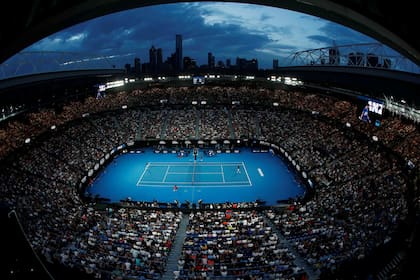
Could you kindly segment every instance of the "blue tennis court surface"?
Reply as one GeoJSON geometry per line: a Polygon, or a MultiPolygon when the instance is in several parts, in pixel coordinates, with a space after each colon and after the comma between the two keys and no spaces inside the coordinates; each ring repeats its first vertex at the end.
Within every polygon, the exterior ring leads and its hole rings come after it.
{"type": "Polygon", "coordinates": [[[176,154],[154,153],[152,149],[147,149],[142,153],[128,153],[119,155],[102,171],[87,190],[93,196],[98,195],[103,198],[107,198],[114,202],[129,198],[136,201],[156,201],[171,203],[177,200],[181,202],[188,201],[194,203],[201,199],[204,203],[240,202],[260,200],[266,201],[267,205],[275,205],[277,201],[303,195],[305,190],[298,182],[296,178],[279,157],[270,153],[254,153],[250,149],[242,148],[240,153],[222,153],[209,157],[200,152],[195,162],[192,154],[186,157],[178,158],[176,154]]]}
{"type": "Polygon", "coordinates": [[[137,186],[149,186],[164,187],[178,185],[176,186],[192,187],[196,186],[205,187],[217,187],[234,186],[241,187],[252,186],[252,184],[245,165],[244,162],[207,162],[196,161],[192,162],[150,162],[146,164],[146,168],[141,175],[137,183],[137,186]]]}

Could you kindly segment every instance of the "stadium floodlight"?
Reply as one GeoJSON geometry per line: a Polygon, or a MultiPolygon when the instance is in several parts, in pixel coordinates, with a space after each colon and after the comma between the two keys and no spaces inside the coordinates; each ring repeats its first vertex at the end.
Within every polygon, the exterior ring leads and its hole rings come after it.
{"type": "Polygon", "coordinates": [[[378,137],[375,135],[373,136],[372,137],[373,141],[377,142],[378,141],[378,137]]]}
{"type": "Polygon", "coordinates": [[[203,100],[202,102],[201,100],[201,105],[206,105],[207,103],[207,101],[203,100]]]}
{"type": "Polygon", "coordinates": [[[51,128],[51,130],[55,130],[56,129],[56,125],[52,125],[51,128]]]}
{"type": "Polygon", "coordinates": [[[345,126],[346,124],[346,127],[350,128],[351,126],[352,125],[348,122],[346,122],[345,126]]]}
{"type": "Polygon", "coordinates": [[[199,103],[196,101],[192,101],[192,105],[197,105],[199,103]]]}
{"type": "Polygon", "coordinates": [[[118,81],[107,82],[106,85],[106,89],[113,88],[117,87],[122,86],[126,83],[125,82],[124,80],[116,80],[118,81]]]}
{"type": "Polygon", "coordinates": [[[126,105],[122,105],[122,109],[127,109],[129,107],[126,105]]]}
{"type": "Polygon", "coordinates": [[[277,102],[273,102],[273,106],[276,107],[280,106],[279,105],[279,103],[277,102]]]}
{"type": "Polygon", "coordinates": [[[31,139],[30,138],[26,138],[25,140],[25,144],[29,144],[31,141],[31,139]]]}

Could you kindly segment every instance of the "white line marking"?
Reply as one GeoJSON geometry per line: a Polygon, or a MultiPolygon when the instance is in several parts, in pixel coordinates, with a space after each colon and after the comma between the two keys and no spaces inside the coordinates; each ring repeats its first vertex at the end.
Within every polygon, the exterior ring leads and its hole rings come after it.
{"type": "MultiPolygon", "coordinates": [[[[199,185],[201,188],[203,185],[207,185],[210,187],[238,187],[253,186],[251,181],[244,162],[218,162],[201,164],[204,166],[216,166],[220,168],[222,172],[169,172],[170,168],[175,166],[168,163],[163,163],[149,162],[137,182],[137,186],[164,187],[175,184],[184,184],[190,186],[195,185],[199,185]],[[167,181],[168,175],[191,175],[189,174],[206,175],[221,175],[222,179],[221,181],[205,182],[195,181],[187,182],[183,182],[167,181]],[[226,182],[226,179],[224,175],[224,167],[227,166],[228,167],[237,166],[242,165],[246,175],[248,181],[230,181],[226,182]],[[143,181],[144,176],[146,172],[150,170],[152,166],[156,166],[167,167],[162,181],[143,181]]],[[[178,162],[176,166],[193,166],[194,162],[181,162],[183,163],[178,162]]],[[[199,162],[195,164],[201,165],[199,162]]]]}
{"type": "MultiPolygon", "coordinates": [[[[184,182],[172,181],[163,182],[155,181],[144,181],[140,184],[142,185],[147,184],[155,184],[161,186],[166,185],[170,186],[174,184],[180,184],[193,185],[191,181],[184,182]]],[[[194,182],[194,186],[196,184],[207,184],[221,185],[223,186],[228,185],[243,184],[247,184],[249,187],[249,181],[244,181],[226,182],[224,185],[222,182],[218,181],[213,181],[211,182],[194,182]]]]}
{"type": "Polygon", "coordinates": [[[149,164],[151,163],[147,163],[145,169],[144,168],[143,172],[140,177],[137,183],[136,182],[136,186],[139,186],[141,181],[142,181],[142,179],[146,171],[149,167],[149,164]]]}
{"type": "Polygon", "coordinates": [[[220,165],[221,170],[222,174],[221,172],[222,178],[223,183],[225,183],[224,171],[223,166],[224,165],[220,165]]]}
{"type": "MultiPolygon", "coordinates": [[[[166,166],[170,165],[171,166],[190,166],[194,165],[194,162],[190,161],[192,162],[150,162],[150,166],[166,166]]],[[[196,162],[196,165],[199,166],[220,166],[221,164],[225,166],[236,166],[240,164],[243,164],[243,162],[196,162]]]]}
{"type": "Polygon", "coordinates": [[[249,185],[252,186],[252,182],[251,181],[245,165],[243,161],[242,164],[242,165],[245,171],[247,178],[249,182],[249,185]]]}
{"type": "Polygon", "coordinates": [[[167,184],[165,185],[154,182],[145,182],[140,185],[143,187],[164,188],[174,187],[173,186],[174,183],[175,185],[176,183],[178,187],[186,188],[185,189],[189,188],[193,188],[193,189],[199,185],[200,188],[210,187],[213,188],[221,188],[242,187],[250,187],[249,182],[239,182],[242,184],[230,184],[222,185],[218,182],[200,182],[200,184],[194,182],[194,185],[191,184],[191,182],[171,182],[172,184],[167,184]],[[156,184],[157,185],[154,184],[152,183],[157,183],[156,184]]]}
{"type": "Polygon", "coordinates": [[[262,170],[260,169],[262,168],[257,168],[258,171],[261,177],[264,177],[264,174],[262,170]]]}
{"type": "Polygon", "coordinates": [[[162,183],[166,181],[166,177],[167,177],[170,166],[167,166],[166,171],[164,177],[162,181],[162,183]]]}
{"type": "Polygon", "coordinates": [[[178,175],[195,174],[204,174],[202,175],[211,174],[215,174],[219,175],[223,173],[217,172],[168,172],[168,175],[178,175]]]}

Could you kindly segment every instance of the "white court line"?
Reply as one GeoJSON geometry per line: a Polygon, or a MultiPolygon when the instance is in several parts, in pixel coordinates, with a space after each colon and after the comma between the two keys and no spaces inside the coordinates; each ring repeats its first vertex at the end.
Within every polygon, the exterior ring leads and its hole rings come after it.
{"type": "Polygon", "coordinates": [[[172,182],[165,185],[164,184],[160,184],[157,182],[143,182],[140,186],[155,187],[164,188],[173,187],[173,184],[175,184],[179,187],[188,188],[193,188],[197,187],[198,184],[200,188],[205,187],[218,188],[239,187],[250,187],[249,182],[244,181],[242,182],[237,182],[237,184],[231,184],[229,183],[225,185],[223,185],[219,182],[204,182],[196,183],[195,181],[193,186],[191,182],[172,182]]]}
{"type": "MultiPolygon", "coordinates": [[[[178,182],[166,181],[168,175],[187,175],[191,174],[206,175],[206,174],[211,175],[211,174],[218,175],[222,175],[222,181],[210,182],[194,182],[195,185],[200,185],[201,188],[204,183],[212,187],[226,187],[230,185],[234,187],[242,186],[253,186],[251,181],[244,162],[240,162],[236,163],[232,162],[224,163],[226,162],[220,162],[204,164],[203,166],[219,166],[222,172],[201,172],[196,173],[186,172],[187,173],[179,172],[169,172],[171,166],[170,163],[157,163],[149,162],[146,167],[141,176],[137,182],[136,186],[168,187],[166,185],[181,184],[192,185],[192,182],[178,182]],[[249,181],[242,181],[226,182],[224,174],[224,166],[237,166],[238,164],[242,165],[248,180],[249,181]],[[145,173],[152,166],[165,166],[166,168],[164,177],[162,181],[143,181],[145,173]]],[[[178,161],[177,166],[191,166],[194,164],[189,162],[179,163],[178,161]]]]}
{"type": "MultiPolygon", "coordinates": [[[[236,166],[239,164],[243,164],[243,162],[197,162],[196,165],[199,166],[218,166],[222,165],[227,166],[236,166]]],[[[192,162],[166,162],[168,163],[162,162],[152,162],[151,161],[150,166],[169,166],[167,165],[174,166],[191,166],[195,164],[192,162]]]]}
{"type": "Polygon", "coordinates": [[[221,170],[222,174],[221,172],[222,176],[222,180],[224,184],[225,182],[224,171],[223,166],[224,165],[220,165],[221,170]]]}
{"type": "Polygon", "coordinates": [[[252,182],[251,181],[245,165],[243,161],[242,164],[245,171],[247,178],[249,182],[249,186],[252,186],[252,182]]]}
{"type": "Polygon", "coordinates": [[[205,174],[203,175],[210,174],[215,174],[219,175],[223,173],[217,172],[168,172],[168,175],[175,175],[196,174],[205,174]]]}
{"type": "Polygon", "coordinates": [[[167,166],[167,168],[163,179],[162,182],[165,182],[166,181],[166,177],[167,177],[170,166],[167,166]]]}
{"type": "Polygon", "coordinates": [[[144,177],[144,175],[150,164],[151,163],[147,163],[147,164],[137,183],[136,182],[136,186],[139,186],[140,182],[141,182],[143,177],[144,177]]]}
{"type": "MultiPolygon", "coordinates": [[[[194,182],[194,186],[196,184],[208,184],[221,185],[223,186],[228,185],[243,184],[247,184],[247,186],[250,186],[250,182],[248,181],[241,181],[229,182],[223,183],[219,181],[213,181],[209,182],[194,182]]],[[[191,181],[187,182],[169,181],[164,182],[156,181],[144,181],[140,184],[148,184],[167,185],[180,184],[193,185],[191,181]]]]}

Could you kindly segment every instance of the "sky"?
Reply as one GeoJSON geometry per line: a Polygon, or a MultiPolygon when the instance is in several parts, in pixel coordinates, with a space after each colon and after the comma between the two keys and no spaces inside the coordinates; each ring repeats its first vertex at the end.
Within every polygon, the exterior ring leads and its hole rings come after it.
{"type": "MultiPolygon", "coordinates": [[[[78,58],[82,54],[91,57],[108,57],[106,62],[122,69],[126,63],[133,63],[135,57],[139,57],[142,63],[149,61],[148,52],[152,45],[156,48],[162,48],[164,60],[175,51],[175,36],[180,33],[183,38],[183,55],[194,58],[198,65],[207,64],[207,53],[212,52],[216,61],[230,59],[234,63],[237,57],[249,59],[258,59],[260,69],[272,69],[273,59],[278,59],[280,66],[288,64],[292,54],[298,51],[340,45],[363,43],[372,43],[377,41],[356,31],[335,23],[316,17],[288,10],[258,5],[223,2],[190,2],[186,3],[166,4],[139,8],[111,14],[81,23],[51,35],[21,51],[35,56],[35,52],[67,52],[54,59],[44,58],[20,59],[19,70],[13,69],[15,73],[26,71],[25,66],[41,72],[42,62],[53,60],[60,64],[81,64],[78,58]],[[22,65],[31,60],[32,66],[22,65]]],[[[0,70],[0,75],[4,75],[18,60],[12,57],[0,70]]],[[[103,60],[97,63],[105,63],[103,60]]]]}

